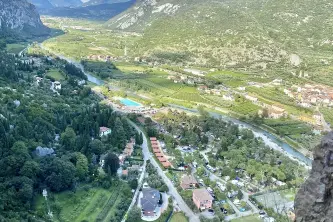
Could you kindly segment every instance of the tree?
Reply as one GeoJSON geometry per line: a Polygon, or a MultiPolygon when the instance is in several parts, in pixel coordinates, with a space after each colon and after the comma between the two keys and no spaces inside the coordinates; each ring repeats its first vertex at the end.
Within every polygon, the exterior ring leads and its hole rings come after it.
{"type": "Polygon", "coordinates": [[[75,166],[70,162],[67,160],[61,159],[57,157],[56,158],[46,159],[45,158],[42,164],[43,176],[46,183],[50,188],[53,191],[58,192],[62,191],[71,187],[74,181],[76,170],[75,166]]]}
{"type": "Polygon", "coordinates": [[[240,190],[238,190],[237,198],[240,200],[243,198],[243,192],[240,190]]]}
{"type": "Polygon", "coordinates": [[[103,153],[105,150],[103,143],[99,140],[98,139],[94,139],[94,140],[90,142],[89,146],[91,150],[94,154],[99,155],[103,154],[103,153]]]}
{"type": "Polygon", "coordinates": [[[119,164],[119,160],[118,156],[113,153],[108,153],[104,160],[104,168],[105,172],[106,172],[111,175],[115,175],[120,166],[119,164]]]}
{"type": "Polygon", "coordinates": [[[81,179],[82,179],[87,175],[88,171],[88,161],[86,157],[86,156],[81,153],[76,153],[76,168],[77,176],[81,179]]]}
{"type": "Polygon", "coordinates": [[[137,179],[134,179],[130,181],[129,184],[131,188],[132,189],[136,189],[138,185],[138,183],[137,179]]]}
{"type": "Polygon", "coordinates": [[[135,206],[129,211],[126,221],[127,222],[140,222],[141,220],[141,209],[135,206]]]}
{"type": "Polygon", "coordinates": [[[68,127],[67,127],[65,131],[61,135],[61,140],[62,144],[65,148],[67,150],[73,150],[73,149],[75,142],[76,135],[73,129],[74,128],[68,127]]]}

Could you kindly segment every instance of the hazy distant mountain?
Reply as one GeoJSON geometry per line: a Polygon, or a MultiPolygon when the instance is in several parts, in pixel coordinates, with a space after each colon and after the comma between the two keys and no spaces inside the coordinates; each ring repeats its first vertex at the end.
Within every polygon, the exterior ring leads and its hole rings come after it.
{"type": "Polygon", "coordinates": [[[29,3],[30,1],[30,3],[35,5],[38,9],[49,9],[53,7],[53,5],[47,0],[28,0],[29,3]]]}
{"type": "Polygon", "coordinates": [[[4,34],[8,33],[19,34],[20,37],[27,36],[37,36],[47,34],[50,30],[44,26],[40,19],[40,17],[36,9],[33,5],[29,3],[25,0],[11,0],[9,1],[0,1],[0,33],[4,34]]]}
{"type": "Polygon", "coordinates": [[[82,4],[81,0],[47,0],[55,7],[77,7],[82,5],[82,4]]]}
{"type": "Polygon", "coordinates": [[[105,4],[91,5],[83,7],[74,7],[76,8],[65,7],[59,8],[61,7],[53,8],[51,9],[43,12],[43,14],[54,16],[63,17],[67,17],[80,18],[98,20],[107,20],[121,13],[131,7],[135,2],[135,0],[132,0],[124,2],[111,4],[105,4]]]}
{"type": "Polygon", "coordinates": [[[85,2],[84,2],[83,6],[99,5],[100,4],[110,4],[119,3],[128,2],[132,0],[89,0],[85,2]]]}

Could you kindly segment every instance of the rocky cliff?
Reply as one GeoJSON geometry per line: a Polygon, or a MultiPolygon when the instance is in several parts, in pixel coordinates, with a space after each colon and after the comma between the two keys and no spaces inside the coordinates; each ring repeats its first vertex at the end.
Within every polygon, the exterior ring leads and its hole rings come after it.
{"type": "Polygon", "coordinates": [[[312,170],[309,177],[299,191],[295,199],[296,219],[297,222],[329,222],[333,221],[333,201],[332,197],[333,185],[333,132],[325,137],[320,145],[316,149],[314,153],[314,159],[313,163],[312,170]]]}
{"type": "Polygon", "coordinates": [[[44,26],[40,19],[40,17],[34,5],[30,4],[25,0],[0,0],[0,29],[2,34],[5,34],[9,32],[19,34],[22,36],[30,35],[28,36],[38,36],[47,34],[50,30],[44,26]]]}

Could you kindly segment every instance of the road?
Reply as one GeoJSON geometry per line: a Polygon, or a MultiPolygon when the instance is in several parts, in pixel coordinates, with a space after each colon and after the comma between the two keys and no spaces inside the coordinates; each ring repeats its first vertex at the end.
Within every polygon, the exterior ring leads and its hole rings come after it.
{"type": "Polygon", "coordinates": [[[198,215],[194,214],[194,213],[188,206],[179,194],[177,190],[170,180],[164,173],[163,171],[150,152],[148,147],[148,143],[147,138],[144,133],[137,125],[132,122],[131,121],[131,125],[140,133],[142,133],[143,137],[143,143],[142,147],[143,149],[143,153],[145,161],[149,159],[151,164],[156,168],[158,173],[165,183],[169,189],[169,193],[168,194],[173,197],[174,200],[178,203],[178,207],[182,210],[189,219],[190,222],[200,222],[199,217],[198,215]]]}
{"type": "MultiPolygon", "coordinates": [[[[134,195],[131,203],[127,211],[127,212],[121,222],[125,222],[127,218],[128,214],[131,210],[135,204],[137,199],[140,192],[140,188],[142,187],[143,182],[146,170],[147,161],[149,158],[147,154],[148,153],[143,152],[144,160],[143,169],[142,167],[142,172],[138,181],[138,185],[134,195]]],[[[142,147],[144,151],[144,149],[145,145],[143,143],[142,147]]],[[[130,120],[130,124],[134,125],[133,124],[130,120]]]]}

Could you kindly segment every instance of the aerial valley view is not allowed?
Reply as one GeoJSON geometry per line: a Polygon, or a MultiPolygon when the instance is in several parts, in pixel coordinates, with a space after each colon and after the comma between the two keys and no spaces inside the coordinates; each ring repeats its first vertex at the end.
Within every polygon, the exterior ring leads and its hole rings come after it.
{"type": "Polygon", "coordinates": [[[110,222],[217,222],[221,221],[244,222],[303,222],[330,221],[333,215],[330,209],[333,167],[333,88],[331,12],[333,7],[328,1],[292,0],[232,0],[221,1],[205,0],[44,0],[0,0],[0,221],[110,222]]]}

